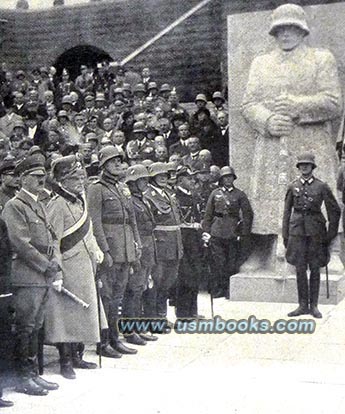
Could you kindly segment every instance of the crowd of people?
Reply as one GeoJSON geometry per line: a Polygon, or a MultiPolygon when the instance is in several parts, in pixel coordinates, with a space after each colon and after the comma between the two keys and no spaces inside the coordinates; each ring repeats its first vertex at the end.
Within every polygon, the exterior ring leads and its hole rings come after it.
{"type": "MultiPolygon", "coordinates": [[[[16,367],[16,391],[32,395],[45,395],[59,386],[40,377],[43,369],[43,344],[55,345],[59,353],[61,375],[69,379],[76,378],[75,368],[91,369],[97,366],[83,359],[85,344],[97,344],[96,353],[104,357],[119,358],[126,354],[135,354],[138,350],[124,343],[141,346],[158,339],[157,334],[169,332],[171,325],[167,319],[167,305],[174,306],[178,318],[198,318],[197,297],[200,288],[211,289],[214,297],[229,297],[228,276],[236,272],[240,263],[239,236],[249,235],[253,214],[248,199],[243,192],[234,188],[235,171],[228,165],[229,156],[227,104],[221,92],[215,90],[210,101],[201,93],[196,96],[194,106],[180,104],[177,91],[166,83],[158,86],[151,76],[149,68],[144,68],[141,76],[102,61],[95,70],[82,65],[79,76],[72,82],[66,69],[57,77],[55,68],[36,68],[29,74],[21,70],[13,73],[3,65],[0,75],[0,155],[1,269],[1,302],[2,336],[10,342],[1,353],[3,364],[16,367]],[[119,318],[160,318],[167,323],[152,333],[121,329],[119,318]],[[220,244],[212,243],[212,255],[208,246],[213,214],[217,217],[220,244]],[[209,195],[221,186],[222,190],[208,203],[209,195]],[[203,230],[201,223],[204,217],[208,227],[203,230]]],[[[0,399],[1,407],[11,403],[0,399]]]]}

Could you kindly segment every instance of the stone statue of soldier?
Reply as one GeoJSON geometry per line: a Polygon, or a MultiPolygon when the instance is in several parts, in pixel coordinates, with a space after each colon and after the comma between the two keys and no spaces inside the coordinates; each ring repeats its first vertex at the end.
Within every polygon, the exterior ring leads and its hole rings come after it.
{"type": "Polygon", "coordinates": [[[253,233],[266,236],[270,235],[276,244],[270,243],[277,247],[277,254],[283,256],[284,251],[281,235],[281,218],[283,211],[283,201],[287,186],[296,176],[294,164],[298,154],[308,151],[313,153],[318,161],[320,179],[326,182],[334,191],[336,184],[337,156],[332,138],[332,122],[340,116],[342,107],[341,93],[336,63],[332,53],[325,49],[310,48],[304,41],[310,32],[304,11],[300,6],[292,4],[284,4],[273,11],[269,34],[275,38],[277,47],[270,52],[256,57],[251,66],[246,91],[242,105],[242,113],[247,122],[256,131],[256,139],[253,163],[253,172],[248,196],[252,204],[254,212],[253,233]]]}

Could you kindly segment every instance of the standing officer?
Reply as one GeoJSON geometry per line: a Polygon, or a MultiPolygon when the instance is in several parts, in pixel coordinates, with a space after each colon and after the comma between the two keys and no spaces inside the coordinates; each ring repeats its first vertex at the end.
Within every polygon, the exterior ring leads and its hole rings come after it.
{"type": "Polygon", "coordinates": [[[192,318],[198,316],[197,307],[197,300],[202,258],[201,231],[200,197],[195,190],[195,173],[192,173],[186,166],[182,166],[177,169],[177,178],[176,197],[179,207],[182,222],[181,227],[182,238],[184,250],[184,254],[180,262],[177,284],[176,297],[176,316],[179,318],[192,318]]]}
{"type": "Polygon", "coordinates": [[[45,171],[42,161],[32,155],[20,162],[14,172],[20,176],[21,189],[17,196],[7,202],[3,212],[3,216],[7,225],[10,240],[16,257],[13,263],[12,272],[12,278],[14,290],[14,301],[16,312],[16,336],[15,355],[19,380],[17,391],[31,395],[47,395],[49,390],[54,390],[58,388],[57,384],[51,383],[38,376],[37,352],[38,344],[38,333],[44,322],[46,307],[51,286],[58,277],[58,273],[61,269],[59,265],[54,246],[55,235],[47,220],[45,208],[38,200],[38,194],[44,189],[45,171]]]}
{"type": "Polygon", "coordinates": [[[239,259],[238,238],[248,238],[250,234],[253,220],[253,211],[249,201],[245,193],[234,186],[234,181],[237,177],[233,168],[225,165],[220,171],[219,188],[215,189],[210,195],[207,203],[204,218],[202,225],[203,231],[203,239],[205,243],[210,242],[210,246],[213,259],[211,264],[212,270],[213,281],[211,289],[214,297],[229,297],[229,276],[236,273],[240,264],[239,259]]]}
{"type": "MultiPolygon", "coordinates": [[[[147,189],[149,180],[149,173],[145,166],[138,164],[128,168],[126,175],[126,183],[130,190],[138,228],[142,246],[142,253],[139,266],[135,266],[135,270],[130,276],[128,286],[126,292],[124,303],[123,316],[131,318],[140,318],[142,314],[142,310],[143,294],[145,290],[149,290],[149,281],[155,261],[155,243],[153,235],[154,221],[153,215],[149,204],[146,200],[143,194],[147,189]]],[[[141,332],[140,337],[147,341],[152,341],[158,338],[141,332]]],[[[144,311],[150,312],[145,305],[151,301],[144,300],[144,311]]]]}
{"type": "MultiPolygon", "coordinates": [[[[99,151],[100,167],[102,171],[101,178],[90,185],[88,192],[89,208],[94,228],[94,234],[98,244],[104,254],[104,261],[100,269],[103,285],[101,293],[109,326],[109,337],[111,347],[122,354],[135,354],[136,350],[126,347],[119,339],[117,323],[119,315],[119,307],[123,300],[125,291],[128,285],[130,268],[139,259],[141,251],[141,244],[134,212],[131,200],[131,196],[127,186],[119,182],[119,177],[122,173],[121,164],[123,160],[123,153],[112,146],[108,146],[99,151]]],[[[102,340],[101,351],[104,351],[109,343],[105,332],[102,340]]],[[[144,341],[138,336],[133,335],[133,343],[142,345],[144,341]]],[[[108,351],[103,355],[108,357],[108,351]]]]}
{"type": "Polygon", "coordinates": [[[326,266],[330,260],[328,247],[337,234],[340,217],[340,209],[337,202],[328,185],[313,176],[313,170],[316,166],[314,154],[306,153],[299,156],[296,166],[302,175],[290,184],[286,193],[283,223],[283,238],[286,249],[286,260],[296,267],[296,273],[299,307],[287,315],[291,317],[309,313],[316,318],[322,318],[322,313],[317,309],[320,285],[320,267],[326,266]],[[326,226],[326,221],[321,211],[321,207],[324,202],[328,218],[328,230],[326,226]],[[310,270],[309,287],[307,273],[308,266],[310,270]]]}
{"type": "Polygon", "coordinates": [[[180,219],[177,204],[175,200],[169,193],[167,189],[169,174],[168,176],[167,164],[156,162],[149,166],[150,180],[150,185],[145,194],[145,198],[149,202],[155,221],[154,235],[156,243],[157,253],[157,261],[152,274],[157,294],[155,306],[155,315],[164,319],[167,315],[167,300],[169,296],[169,289],[173,286],[177,279],[179,262],[183,255],[183,250],[180,226],[180,219]]]}

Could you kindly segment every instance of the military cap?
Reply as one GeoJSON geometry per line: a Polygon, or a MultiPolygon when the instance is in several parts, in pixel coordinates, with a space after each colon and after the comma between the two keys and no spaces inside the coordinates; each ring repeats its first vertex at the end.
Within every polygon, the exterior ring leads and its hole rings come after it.
{"type": "Polygon", "coordinates": [[[156,176],[160,174],[168,174],[168,168],[166,163],[160,162],[153,162],[148,168],[148,172],[149,170],[150,177],[152,177],[156,176]]]}
{"type": "Polygon", "coordinates": [[[127,183],[131,181],[135,181],[141,178],[148,178],[149,176],[148,170],[147,169],[144,165],[140,164],[135,165],[131,166],[127,169],[125,182],[127,183]]]}
{"type": "Polygon", "coordinates": [[[79,174],[82,169],[82,165],[78,156],[74,154],[58,158],[53,161],[51,165],[51,171],[53,176],[56,181],[60,181],[71,177],[76,174],[79,174]]]}
{"type": "Polygon", "coordinates": [[[85,139],[86,143],[87,143],[94,140],[98,142],[99,140],[96,134],[92,132],[90,132],[85,135],[85,139]]]}
{"type": "Polygon", "coordinates": [[[125,103],[121,100],[117,99],[116,101],[115,99],[114,105],[117,106],[123,106],[124,104],[125,103]]]}
{"type": "Polygon", "coordinates": [[[234,168],[233,168],[229,166],[225,166],[220,169],[220,178],[231,175],[236,179],[237,177],[235,173],[234,168]]]}
{"type": "Polygon", "coordinates": [[[157,83],[155,82],[149,82],[148,85],[148,90],[154,89],[158,89],[157,83]]]}
{"type": "Polygon", "coordinates": [[[57,115],[58,119],[60,117],[64,117],[68,118],[68,115],[66,111],[64,110],[60,110],[57,115]]]}
{"type": "Polygon", "coordinates": [[[316,163],[315,162],[315,157],[312,153],[306,152],[307,153],[300,154],[297,158],[297,162],[296,167],[298,168],[300,164],[311,164],[313,165],[313,169],[317,167],[316,163]]]}
{"type": "Polygon", "coordinates": [[[114,94],[119,94],[123,95],[123,88],[119,87],[117,87],[116,89],[115,87],[114,94]]]}
{"type": "Polygon", "coordinates": [[[149,159],[146,159],[142,161],[141,160],[141,164],[145,166],[146,167],[148,167],[154,163],[155,162],[149,159]]]}
{"type": "Polygon", "coordinates": [[[132,90],[131,85],[128,83],[124,83],[122,87],[123,92],[124,91],[128,91],[131,92],[132,90]]]}
{"type": "Polygon", "coordinates": [[[221,99],[224,103],[225,101],[225,99],[223,95],[220,91],[215,91],[217,92],[214,92],[212,96],[212,100],[217,99],[221,99]]]}
{"type": "Polygon", "coordinates": [[[30,155],[21,161],[17,164],[14,171],[15,175],[22,176],[30,174],[35,175],[45,175],[46,173],[44,165],[42,158],[35,155],[30,155]]]}
{"type": "Polygon", "coordinates": [[[135,122],[133,126],[133,133],[142,132],[146,132],[145,126],[143,122],[139,121],[137,122],[135,122]]]}
{"type": "Polygon", "coordinates": [[[0,164],[0,175],[6,173],[10,172],[14,172],[16,164],[15,159],[4,159],[0,164]]]}
{"type": "Polygon", "coordinates": [[[25,78],[25,72],[22,70],[18,70],[16,73],[16,77],[18,78],[20,76],[24,76],[25,78]]]}
{"type": "Polygon", "coordinates": [[[72,101],[72,97],[71,99],[70,95],[66,95],[62,97],[61,103],[64,104],[69,103],[67,104],[71,104],[73,103],[72,101]]]}
{"type": "Polygon", "coordinates": [[[94,94],[90,93],[88,93],[84,98],[85,101],[89,101],[94,100],[95,96],[94,98],[94,94]]]}
{"type": "Polygon", "coordinates": [[[177,169],[177,166],[175,162],[167,162],[167,171],[169,172],[173,171],[177,171],[178,167],[177,169]]]}
{"type": "Polygon", "coordinates": [[[275,9],[272,13],[271,18],[271,23],[269,31],[269,35],[275,36],[278,28],[284,26],[294,26],[299,27],[307,36],[310,31],[307,23],[305,13],[302,7],[295,4],[283,4],[275,9]]]}
{"type": "Polygon", "coordinates": [[[146,92],[144,84],[140,83],[136,84],[133,90],[134,93],[139,92],[146,92]]]}
{"type": "Polygon", "coordinates": [[[16,128],[20,128],[18,127],[25,129],[25,125],[23,121],[21,120],[16,120],[13,125],[13,129],[16,128]]]}
{"type": "Polygon", "coordinates": [[[123,151],[118,150],[117,148],[111,145],[109,145],[99,151],[99,155],[100,167],[101,167],[108,161],[116,157],[120,157],[123,162],[124,156],[124,155],[123,151]]]}
{"type": "Polygon", "coordinates": [[[170,92],[172,90],[169,84],[166,83],[162,85],[160,89],[160,92],[170,92]]]}
{"type": "Polygon", "coordinates": [[[95,100],[98,101],[105,101],[105,97],[104,93],[97,93],[96,96],[95,100]]]}
{"type": "Polygon", "coordinates": [[[198,101],[203,101],[207,103],[207,99],[205,95],[206,94],[197,94],[196,99],[195,97],[195,102],[198,101]]]}
{"type": "Polygon", "coordinates": [[[101,145],[108,144],[112,145],[112,143],[109,137],[104,136],[104,138],[103,136],[100,143],[103,144],[101,145]]]}

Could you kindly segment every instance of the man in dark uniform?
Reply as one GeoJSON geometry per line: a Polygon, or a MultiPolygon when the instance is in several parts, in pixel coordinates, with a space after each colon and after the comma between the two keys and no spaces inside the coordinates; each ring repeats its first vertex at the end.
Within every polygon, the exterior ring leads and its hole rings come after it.
{"type": "Polygon", "coordinates": [[[290,184],[286,193],[283,223],[283,238],[286,249],[286,260],[296,267],[296,275],[299,307],[287,315],[291,317],[309,313],[316,318],[321,318],[323,314],[317,309],[320,285],[320,268],[327,265],[330,258],[328,249],[331,242],[337,234],[340,217],[340,209],[337,202],[328,185],[314,177],[312,172],[316,167],[314,154],[306,153],[299,156],[296,166],[302,175],[290,184]],[[324,202],[328,217],[328,230],[321,208],[324,202]],[[309,287],[307,273],[309,266],[310,272],[309,287]]]}
{"type": "Polygon", "coordinates": [[[185,166],[182,166],[177,169],[177,178],[176,197],[179,207],[182,222],[181,225],[182,240],[184,248],[184,254],[180,262],[177,284],[176,297],[176,316],[180,318],[190,318],[197,317],[197,299],[202,257],[201,233],[200,196],[195,190],[195,174],[185,166]]]}
{"type": "Polygon", "coordinates": [[[45,207],[38,200],[39,193],[44,187],[45,172],[44,163],[33,154],[16,165],[15,173],[20,176],[21,190],[14,198],[7,202],[3,212],[3,217],[7,225],[9,237],[16,257],[13,263],[12,272],[12,278],[14,290],[14,303],[16,311],[16,336],[15,355],[19,381],[17,391],[31,395],[47,395],[49,390],[54,390],[58,388],[57,384],[51,383],[38,376],[37,352],[38,348],[38,333],[43,324],[46,311],[47,300],[53,283],[59,278],[58,274],[61,269],[59,265],[54,246],[55,242],[55,235],[47,219],[45,207]]]}
{"type": "MultiPolygon", "coordinates": [[[[141,244],[134,212],[131,200],[131,196],[127,186],[119,182],[119,177],[122,173],[121,166],[124,154],[111,145],[102,149],[99,153],[100,167],[102,171],[101,178],[90,185],[88,192],[89,211],[93,222],[95,236],[98,244],[105,256],[100,271],[103,284],[101,291],[102,298],[109,325],[108,338],[105,332],[102,340],[101,351],[104,356],[109,356],[109,340],[112,348],[122,354],[132,354],[138,351],[127,347],[119,340],[117,323],[119,315],[119,307],[123,300],[128,283],[131,265],[139,260],[141,251],[141,244]]],[[[132,343],[143,344],[143,340],[134,334],[132,343]]]]}
{"type": "Polygon", "coordinates": [[[253,219],[253,212],[249,200],[244,192],[234,187],[233,182],[237,177],[232,167],[224,166],[220,172],[219,187],[212,192],[208,200],[202,226],[204,232],[203,237],[204,242],[210,244],[213,259],[211,264],[213,280],[211,285],[212,291],[214,297],[229,297],[229,277],[237,272],[240,264],[238,238],[249,238],[253,219]]]}
{"type": "Polygon", "coordinates": [[[155,221],[154,236],[156,241],[157,255],[157,261],[152,274],[157,293],[156,302],[156,310],[153,316],[164,318],[167,316],[167,300],[169,296],[169,289],[173,286],[177,279],[179,262],[183,255],[183,250],[180,226],[180,218],[176,201],[169,193],[167,189],[169,174],[168,176],[167,164],[157,162],[149,166],[150,180],[150,185],[148,189],[145,193],[145,198],[149,202],[155,221]]]}
{"type": "MultiPolygon", "coordinates": [[[[149,179],[149,173],[145,166],[139,164],[129,167],[126,173],[126,182],[131,192],[133,205],[136,217],[137,224],[142,246],[142,254],[140,260],[140,265],[134,267],[134,272],[130,275],[124,301],[123,316],[130,318],[141,318],[142,312],[143,294],[145,290],[149,290],[149,281],[155,261],[155,243],[153,235],[154,221],[153,215],[149,204],[144,197],[143,193],[147,190],[149,179]]],[[[147,341],[152,341],[158,338],[141,332],[140,336],[147,341]]],[[[145,307],[151,303],[149,300],[144,300],[144,311],[151,312],[145,307]]]]}
{"type": "Polygon", "coordinates": [[[0,165],[0,175],[1,179],[0,196],[0,215],[3,210],[5,205],[9,200],[15,196],[15,192],[18,188],[18,177],[16,177],[14,173],[15,165],[15,158],[11,159],[5,159],[0,165]]]}
{"type": "Polygon", "coordinates": [[[12,294],[11,291],[11,271],[12,253],[6,225],[4,221],[0,217],[0,408],[13,406],[13,402],[2,399],[3,394],[3,390],[6,380],[6,375],[9,371],[10,365],[12,345],[11,334],[11,322],[10,303],[12,294]]]}

